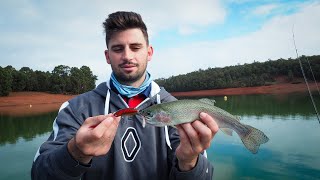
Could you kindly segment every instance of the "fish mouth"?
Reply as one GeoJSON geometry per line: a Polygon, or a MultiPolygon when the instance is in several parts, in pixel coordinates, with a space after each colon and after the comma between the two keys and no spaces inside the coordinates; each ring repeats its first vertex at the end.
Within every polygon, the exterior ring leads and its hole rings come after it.
{"type": "Polygon", "coordinates": [[[148,120],[149,122],[150,117],[144,115],[144,113],[140,111],[139,111],[135,114],[141,116],[142,120],[142,125],[144,129],[147,123],[148,120]]]}

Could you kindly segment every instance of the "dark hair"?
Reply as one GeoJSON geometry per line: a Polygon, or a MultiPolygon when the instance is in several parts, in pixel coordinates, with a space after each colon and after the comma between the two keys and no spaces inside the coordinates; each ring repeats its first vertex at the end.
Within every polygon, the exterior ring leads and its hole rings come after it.
{"type": "Polygon", "coordinates": [[[103,23],[103,25],[106,36],[105,38],[107,47],[109,42],[111,38],[114,33],[123,31],[129,29],[135,28],[139,28],[142,32],[146,40],[148,46],[149,42],[147,28],[140,15],[140,14],[133,12],[118,11],[111,14],[110,13],[108,17],[103,23]]]}

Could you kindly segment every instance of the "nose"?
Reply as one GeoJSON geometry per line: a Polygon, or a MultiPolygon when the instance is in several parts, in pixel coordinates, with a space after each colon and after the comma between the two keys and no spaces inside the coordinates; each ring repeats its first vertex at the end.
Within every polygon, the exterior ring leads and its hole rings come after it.
{"type": "Polygon", "coordinates": [[[128,60],[129,60],[133,59],[134,55],[134,54],[130,48],[128,47],[126,47],[123,52],[123,59],[128,60]]]}

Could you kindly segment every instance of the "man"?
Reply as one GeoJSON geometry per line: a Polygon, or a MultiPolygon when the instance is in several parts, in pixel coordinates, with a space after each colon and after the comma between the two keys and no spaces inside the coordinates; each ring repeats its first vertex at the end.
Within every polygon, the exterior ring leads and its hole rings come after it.
{"type": "Polygon", "coordinates": [[[139,14],[132,12],[115,12],[108,17],[103,24],[105,28],[107,49],[105,53],[107,63],[111,65],[113,71],[109,81],[101,84],[94,90],[78,96],[63,104],[53,125],[53,131],[48,140],[41,145],[35,157],[32,169],[32,179],[80,179],[84,180],[89,179],[115,179],[119,180],[130,179],[157,179],[161,180],[172,179],[212,179],[213,167],[203,154],[210,145],[211,140],[218,130],[218,126],[210,116],[204,113],[200,113],[201,119],[177,126],[177,129],[170,127],[156,127],[149,125],[143,128],[142,119],[139,115],[131,116],[115,117],[112,113],[120,109],[130,107],[142,109],[154,104],[177,100],[153,81],[151,76],[146,70],[148,61],[152,59],[153,49],[149,43],[147,29],[139,14]]]}

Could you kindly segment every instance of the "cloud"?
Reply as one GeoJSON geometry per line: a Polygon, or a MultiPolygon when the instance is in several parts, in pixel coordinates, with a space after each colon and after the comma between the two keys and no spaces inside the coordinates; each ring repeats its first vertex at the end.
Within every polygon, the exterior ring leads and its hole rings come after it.
{"type": "Polygon", "coordinates": [[[320,43],[320,36],[317,35],[320,30],[320,3],[313,3],[308,5],[303,5],[300,10],[296,14],[279,16],[274,17],[268,21],[257,31],[245,35],[217,41],[205,41],[188,44],[174,48],[160,49],[158,53],[155,47],[155,54],[150,66],[150,70],[158,77],[167,77],[178,74],[182,74],[200,69],[206,69],[209,67],[221,67],[246,63],[252,63],[254,60],[262,62],[270,59],[274,60],[280,58],[295,58],[295,53],[292,35],[292,28],[294,23],[294,30],[299,53],[301,55],[314,55],[319,54],[320,50],[319,41],[320,43]]]}
{"type": "Polygon", "coordinates": [[[277,4],[266,4],[268,5],[263,5],[256,8],[253,12],[254,15],[263,16],[270,14],[273,10],[279,7],[279,5],[277,4]]]}
{"type": "Polygon", "coordinates": [[[244,35],[216,41],[200,41],[197,37],[206,29],[221,26],[228,20],[226,9],[227,4],[223,4],[217,0],[205,0],[201,1],[183,0],[171,1],[167,0],[151,2],[147,0],[133,1],[120,0],[113,2],[108,2],[104,0],[85,1],[81,0],[75,1],[59,1],[37,2],[24,0],[18,1],[0,1],[0,13],[4,18],[0,19],[1,26],[0,33],[0,52],[2,56],[0,66],[12,65],[18,69],[26,65],[35,70],[51,71],[56,66],[61,64],[74,67],[89,66],[95,75],[99,78],[98,82],[104,81],[111,73],[110,67],[106,64],[103,52],[105,48],[103,29],[101,24],[109,13],[120,10],[135,11],[141,14],[148,26],[152,41],[161,38],[162,32],[176,32],[179,38],[192,38],[192,42],[185,44],[167,42],[159,47],[154,47],[155,54],[149,66],[155,78],[164,77],[194,71],[200,68],[205,69],[209,67],[222,67],[228,65],[233,65],[252,62],[254,60],[262,60],[293,56],[291,28],[295,23],[296,40],[300,54],[310,54],[319,52],[319,3],[304,6],[301,11],[294,15],[286,16],[275,16],[263,25],[258,31],[244,35]]]}
{"type": "Polygon", "coordinates": [[[3,59],[0,63],[0,66],[12,65],[18,69],[25,66],[30,67],[35,70],[51,71],[56,66],[61,64],[76,67],[87,65],[99,76],[99,81],[103,81],[109,75],[111,71],[107,64],[103,65],[105,62],[103,52],[105,48],[103,30],[101,25],[103,21],[109,13],[120,10],[135,11],[141,14],[148,25],[152,37],[157,38],[157,33],[163,30],[174,29],[183,34],[189,34],[197,30],[197,28],[223,22],[225,14],[224,9],[220,4],[218,0],[205,0],[201,2],[189,0],[185,1],[181,0],[175,1],[155,1],[151,3],[147,0],[143,0],[136,2],[123,0],[112,2],[107,2],[103,0],[85,1],[81,0],[77,1],[58,1],[38,2],[23,0],[18,2],[9,0],[0,2],[1,13],[5,18],[1,18],[0,22],[3,26],[0,31],[0,52],[3,59]]]}
{"type": "Polygon", "coordinates": [[[170,29],[175,29],[183,35],[192,33],[210,25],[214,25],[223,23],[225,19],[226,13],[225,7],[217,0],[204,0],[200,2],[192,0],[178,0],[174,1],[168,0],[162,1],[156,1],[152,2],[152,7],[146,7],[141,13],[145,20],[150,30],[151,36],[156,36],[160,31],[164,31],[170,29]]]}
{"type": "Polygon", "coordinates": [[[197,32],[198,31],[190,26],[186,26],[188,27],[180,27],[178,30],[179,34],[184,35],[190,35],[197,32]]]}

